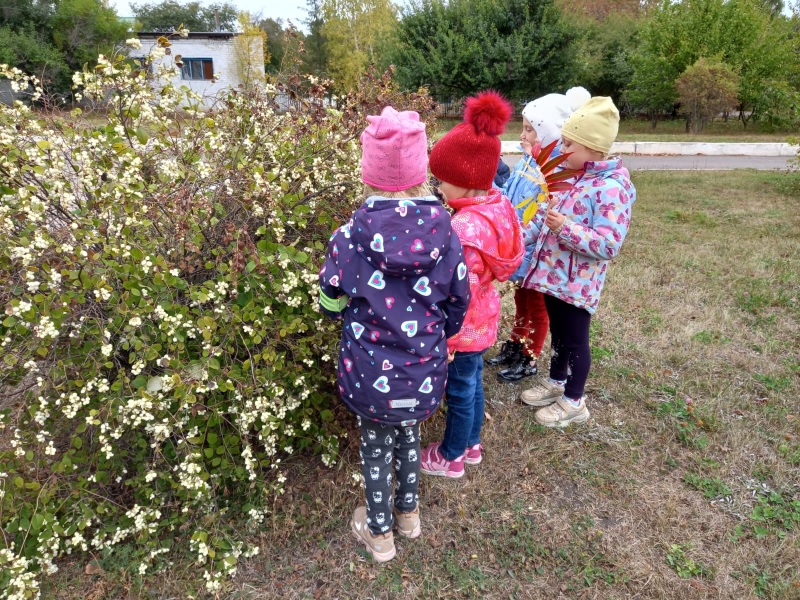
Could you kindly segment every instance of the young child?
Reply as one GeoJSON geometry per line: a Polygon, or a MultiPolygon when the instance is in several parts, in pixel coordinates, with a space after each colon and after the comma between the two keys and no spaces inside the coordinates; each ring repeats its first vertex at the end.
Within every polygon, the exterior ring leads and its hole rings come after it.
{"type": "Polygon", "coordinates": [[[482,353],[496,341],[500,310],[500,296],[492,282],[507,280],[519,265],[524,255],[520,226],[510,202],[492,184],[500,151],[499,137],[513,112],[511,107],[497,92],[485,92],[467,100],[464,121],[435,143],[430,158],[430,169],[440,183],[439,189],[448,204],[455,212],[451,223],[463,246],[471,292],[471,300],[461,333],[448,339],[448,348],[453,361],[449,364],[446,390],[447,406],[446,427],[443,441],[431,445],[423,451],[421,466],[422,473],[458,478],[464,474],[464,463],[476,464],[482,461],[480,437],[484,415],[484,400],[482,378],[483,362],[482,353]]]}
{"type": "Polygon", "coordinates": [[[573,422],[584,422],[590,417],[583,395],[591,364],[589,341],[590,320],[597,307],[610,260],[618,255],[628,230],[636,194],[628,173],[619,157],[607,157],[618,131],[619,112],[609,97],[593,97],[568,118],[562,128],[562,151],[571,153],[565,163],[565,167],[582,171],[570,191],[551,198],[549,205],[542,208],[531,222],[537,236],[532,267],[523,283],[523,287],[543,292],[549,317],[552,348],[549,378],[537,381],[534,387],[521,393],[522,403],[541,408],[535,414],[536,421],[543,425],[563,427],[573,422]]]}
{"type": "Polygon", "coordinates": [[[365,185],[365,202],[331,238],[320,274],[320,305],[325,315],[344,320],[338,364],[338,386],[343,402],[356,414],[361,434],[361,461],[367,504],[356,509],[351,520],[351,531],[377,562],[389,561],[395,555],[393,524],[404,537],[417,538],[421,531],[418,502],[420,444],[419,423],[434,414],[443,396],[447,370],[447,339],[459,332],[469,303],[469,283],[461,245],[451,226],[450,216],[425,183],[427,175],[427,143],[424,125],[415,111],[398,112],[387,106],[380,116],[368,116],[370,124],[362,134],[362,180],[365,185]],[[396,494],[392,468],[396,477],[396,494]]]}
{"type": "MultiPolygon", "coordinates": [[[[591,97],[585,88],[575,87],[562,94],[549,94],[528,103],[522,111],[523,125],[520,137],[525,154],[515,166],[511,176],[501,190],[513,204],[521,223],[525,207],[516,208],[526,199],[533,198],[535,202],[547,187],[543,185],[544,177],[534,157],[537,146],[545,147],[561,138],[561,128],[566,118],[591,97]]],[[[490,365],[507,367],[496,373],[500,381],[514,383],[538,373],[537,362],[543,348],[549,325],[543,294],[537,290],[521,287],[522,282],[529,270],[536,239],[530,228],[523,226],[526,253],[522,263],[509,280],[517,284],[514,294],[515,310],[514,325],[510,339],[504,343],[499,354],[486,362],[490,365]]],[[[558,145],[550,156],[556,157],[560,153],[558,145]]]]}

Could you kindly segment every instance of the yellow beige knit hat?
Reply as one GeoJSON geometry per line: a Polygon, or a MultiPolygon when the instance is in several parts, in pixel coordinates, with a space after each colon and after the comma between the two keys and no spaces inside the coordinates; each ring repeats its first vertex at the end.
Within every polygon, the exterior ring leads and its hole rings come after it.
{"type": "Polygon", "coordinates": [[[595,96],[591,98],[581,106],[563,123],[561,135],[586,147],[603,153],[607,155],[617,136],[619,125],[619,112],[610,97],[595,96]]]}

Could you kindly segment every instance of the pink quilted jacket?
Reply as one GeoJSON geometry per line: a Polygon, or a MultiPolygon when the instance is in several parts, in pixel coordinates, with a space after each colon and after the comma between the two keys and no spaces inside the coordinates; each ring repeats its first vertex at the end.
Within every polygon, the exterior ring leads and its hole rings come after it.
{"type": "Polygon", "coordinates": [[[459,333],[448,339],[448,351],[470,352],[486,350],[496,342],[500,313],[501,298],[494,285],[494,281],[507,281],[523,260],[525,250],[518,218],[509,200],[498,189],[491,189],[488,195],[450,200],[448,204],[455,210],[452,220],[452,227],[462,244],[469,275],[471,299],[465,320],[459,333]]]}

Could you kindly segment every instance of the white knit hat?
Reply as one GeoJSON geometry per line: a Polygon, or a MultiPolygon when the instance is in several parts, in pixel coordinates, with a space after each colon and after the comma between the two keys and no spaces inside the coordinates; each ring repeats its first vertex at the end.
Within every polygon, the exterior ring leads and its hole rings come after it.
{"type": "Polygon", "coordinates": [[[530,123],[536,131],[542,146],[561,139],[561,127],[568,117],[590,99],[591,95],[584,87],[573,87],[564,94],[551,93],[530,102],[523,109],[522,114],[530,123]]]}

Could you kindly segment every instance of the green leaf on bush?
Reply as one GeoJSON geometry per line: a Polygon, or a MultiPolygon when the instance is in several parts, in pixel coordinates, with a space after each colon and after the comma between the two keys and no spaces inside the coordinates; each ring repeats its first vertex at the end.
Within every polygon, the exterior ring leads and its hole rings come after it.
{"type": "Polygon", "coordinates": [[[140,144],[146,144],[149,139],[149,135],[147,133],[142,127],[136,129],[136,137],[140,144]]]}
{"type": "Polygon", "coordinates": [[[37,513],[31,519],[31,527],[33,530],[38,532],[43,527],[44,523],[44,518],[42,515],[37,513]]]}
{"type": "Polygon", "coordinates": [[[143,375],[139,375],[133,380],[131,384],[134,389],[139,389],[143,387],[147,384],[147,377],[143,375]]]}

